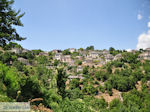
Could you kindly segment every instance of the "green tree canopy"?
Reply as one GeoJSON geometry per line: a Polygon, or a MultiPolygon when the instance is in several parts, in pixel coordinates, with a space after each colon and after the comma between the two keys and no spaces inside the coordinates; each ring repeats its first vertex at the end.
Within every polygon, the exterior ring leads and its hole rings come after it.
{"type": "Polygon", "coordinates": [[[94,50],[94,46],[89,46],[85,49],[88,50],[94,50]]]}
{"type": "Polygon", "coordinates": [[[12,5],[14,2],[14,0],[0,0],[0,46],[4,46],[9,42],[15,40],[20,41],[26,39],[20,36],[19,35],[16,30],[17,29],[13,27],[14,25],[17,26],[23,26],[23,25],[20,20],[20,18],[26,13],[20,14],[20,10],[16,11],[13,8],[12,10],[12,5]]]}
{"type": "Polygon", "coordinates": [[[65,55],[70,55],[71,54],[69,50],[70,49],[67,49],[63,51],[62,54],[65,55]]]}

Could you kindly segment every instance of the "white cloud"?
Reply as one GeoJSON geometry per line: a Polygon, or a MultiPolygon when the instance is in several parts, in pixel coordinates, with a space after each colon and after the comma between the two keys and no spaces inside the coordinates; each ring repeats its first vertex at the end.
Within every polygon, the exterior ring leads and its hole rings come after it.
{"type": "Polygon", "coordinates": [[[144,17],[139,13],[137,16],[137,19],[140,20],[144,17]]]}
{"type": "Polygon", "coordinates": [[[148,22],[148,28],[150,28],[150,22],[148,22]]]}
{"type": "Polygon", "coordinates": [[[143,49],[150,48],[150,30],[146,33],[142,33],[144,34],[139,35],[138,40],[137,49],[141,49],[142,48],[143,49]]]}

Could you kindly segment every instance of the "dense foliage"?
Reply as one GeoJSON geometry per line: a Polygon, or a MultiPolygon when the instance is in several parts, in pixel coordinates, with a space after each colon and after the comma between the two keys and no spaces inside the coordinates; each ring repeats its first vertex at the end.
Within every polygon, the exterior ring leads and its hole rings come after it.
{"type": "MultiPolygon", "coordinates": [[[[82,68],[84,69],[78,73],[83,74],[84,79],[76,79],[68,80],[69,75],[68,71],[77,75],[76,67],[72,66],[66,66],[68,65],[50,57],[54,55],[50,52],[48,56],[40,55],[38,54],[44,51],[38,50],[34,50],[19,54],[6,51],[0,52],[0,100],[4,102],[22,101],[22,102],[37,98],[41,98],[44,100],[31,103],[38,106],[41,103],[46,107],[58,112],[94,112],[98,111],[103,112],[149,112],[150,103],[148,99],[150,99],[150,85],[147,83],[150,79],[150,61],[146,60],[142,62],[138,60],[139,51],[135,54],[126,52],[122,52],[123,58],[111,62],[99,68],[92,67],[86,66],[82,68]],[[108,103],[104,97],[103,99],[103,94],[109,94],[111,98],[114,93],[114,89],[122,93],[122,101],[118,99],[115,99],[108,103]],[[29,61],[29,65],[18,60],[18,58],[22,58],[29,61]],[[140,80],[141,84],[141,88],[139,91],[136,86],[140,80]],[[94,97],[96,96],[101,96],[98,98],[94,97]],[[50,66],[52,68],[46,68],[50,66]]],[[[77,66],[81,66],[82,65],[81,61],[78,61],[77,66]]]]}
{"type": "Polygon", "coordinates": [[[20,10],[16,12],[13,8],[12,10],[12,7],[11,7],[14,2],[13,0],[0,0],[0,46],[5,46],[6,44],[7,43],[13,40],[15,40],[20,41],[26,39],[20,36],[19,35],[16,31],[16,29],[12,26],[16,25],[14,26],[23,26],[23,25],[20,20],[20,18],[25,14],[23,13],[24,14],[19,14],[20,12],[20,10]]]}

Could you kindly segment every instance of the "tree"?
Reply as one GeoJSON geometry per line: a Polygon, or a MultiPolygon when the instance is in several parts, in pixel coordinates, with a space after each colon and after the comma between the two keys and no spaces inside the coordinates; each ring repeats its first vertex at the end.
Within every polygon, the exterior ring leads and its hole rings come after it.
{"type": "Polygon", "coordinates": [[[63,51],[62,54],[65,55],[70,55],[71,54],[69,50],[70,49],[67,49],[63,51]]]}
{"type": "Polygon", "coordinates": [[[24,59],[29,59],[33,60],[34,58],[34,54],[30,51],[28,52],[22,53],[21,52],[20,57],[26,58],[24,59]]]}
{"type": "Polygon", "coordinates": [[[109,50],[110,54],[112,54],[114,56],[120,53],[122,53],[122,50],[116,50],[112,47],[110,47],[109,50]]]}
{"type": "Polygon", "coordinates": [[[94,50],[94,46],[90,46],[85,49],[87,50],[94,50]]]}
{"type": "Polygon", "coordinates": [[[46,56],[39,56],[37,59],[38,63],[41,64],[45,64],[49,61],[48,60],[46,56]]]}
{"type": "Polygon", "coordinates": [[[14,61],[12,59],[13,54],[12,56],[12,53],[8,52],[6,52],[0,56],[1,59],[0,60],[4,63],[8,64],[9,66],[10,62],[10,61],[14,61]]]}
{"type": "Polygon", "coordinates": [[[74,88],[76,89],[70,89],[66,91],[67,93],[67,97],[72,100],[75,99],[79,98],[82,99],[83,99],[83,95],[82,91],[78,88],[74,88]]]}
{"type": "Polygon", "coordinates": [[[70,89],[72,89],[79,88],[80,84],[79,80],[80,81],[79,79],[73,79],[70,83],[70,89]]]}
{"type": "Polygon", "coordinates": [[[77,99],[72,101],[67,98],[66,99],[65,98],[61,104],[60,102],[60,106],[62,110],[63,111],[56,111],[59,112],[91,112],[91,110],[87,107],[89,106],[86,106],[84,102],[81,102],[81,101],[77,99]]]}
{"type": "Polygon", "coordinates": [[[38,55],[42,52],[44,52],[40,49],[36,50],[32,50],[32,51],[34,55],[38,55]]]}
{"type": "Polygon", "coordinates": [[[90,67],[86,66],[83,68],[83,74],[86,74],[87,76],[88,72],[88,68],[90,67]]]}
{"type": "Polygon", "coordinates": [[[20,20],[20,18],[24,16],[25,13],[20,14],[20,10],[17,11],[17,12],[11,7],[14,2],[14,0],[0,0],[0,46],[2,46],[2,47],[6,45],[7,43],[12,41],[15,40],[20,41],[26,39],[20,36],[19,35],[16,30],[17,29],[13,27],[14,25],[17,26],[23,26],[23,25],[20,20]]]}
{"type": "Polygon", "coordinates": [[[128,53],[123,53],[123,59],[122,57],[121,61],[124,62],[131,64],[132,63],[137,64],[138,62],[137,57],[138,59],[138,54],[135,54],[127,52],[128,53]]]}
{"type": "MultiPolygon", "coordinates": [[[[119,99],[115,99],[111,101],[109,105],[109,108],[111,112],[128,112],[124,110],[126,110],[123,106],[120,100],[119,99]]],[[[132,110],[132,112],[133,112],[133,111],[132,110]]]]}
{"type": "Polygon", "coordinates": [[[55,59],[53,64],[54,66],[58,66],[59,62],[60,61],[55,59]]]}
{"type": "Polygon", "coordinates": [[[82,61],[81,60],[77,60],[77,65],[82,65],[82,61]]]}
{"type": "Polygon", "coordinates": [[[22,49],[21,45],[18,44],[13,42],[11,42],[5,46],[4,49],[5,50],[11,50],[13,48],[21,48],[22,49]]]}
{"type": "Polygon", "coordinates": [[[21,86],[21,96],[23,96],[23,101],[28,101],[30,99],[39,98],[43,96],[41,89],[40,81],[38,80],[37,76],[33,75],[35,76],[31,76],[27,78],[26,79],[25,84],[21,86]]]}
{"type": "Polygon", "coordinates": [[[110,47],[109,50],[111,52],[115,51],[116,50],[112,47],[110,47]]]}
{"type": "Polygon", "coordinates": [[[12,65],[13,66],[17,68],[19,72],[20,71],[23,71],[24,65],[24,64],[18,61],[14,61],[12,65]]]}
{"type": "Polygon", "coordinates": [[[10,68],[5,65],[1,63],[0,64],[0,93],[5,93],[3,94],[7,93],[6,95],[12,98],[16,98],[17,93],[18,89],[19,91],[20,89],[21,76],[19,77],[18,71],[14,68],[12,67],[10,68]]]}
{"type": "Polygon", "coordinates": [[[113,92],[112,94],[112,88],[113,88],[111,84],[112,83],[106,82],[105,83],[105,87],[110,96],[112,96],[113,92]]]}
{"type": "Polygon", "coordinates": [[[105,90],[103,86],[99,85],[99,89],[103,94],[105,91],[105,90]]]}
{"type": "Polygon", "coordinates": [[[81,48],[78,50],[82,51],[85,49],[81,48]]]}
{"type": "Polygon", "coordinates": [[[65,98],[66,94],[65,87],[66,89],[65,81],[66,83],[66,78],[67,78],[66,74],[63,69],[64,68],[58,68],[57,72],[58,70],[57,80],[58,94],[62,96],[62,98],[65,98]]]}
{"type": "Polygon", "coordinates": [[[98,93],[98,92],[97,88],[93,87],[93,85],[91,84],[89,85],[87,85],[87,86],[83,88],[83,92],[87,94],[88,95],[97,95],[98,93]]]}
{"type": "Polygon", "coordinates": [[[91,105],[97,110],[98,110],[102,109],[107,108],[108,105],[104,98],[103,97],[100,99],[94,99],[92,104],[91,105]]]}

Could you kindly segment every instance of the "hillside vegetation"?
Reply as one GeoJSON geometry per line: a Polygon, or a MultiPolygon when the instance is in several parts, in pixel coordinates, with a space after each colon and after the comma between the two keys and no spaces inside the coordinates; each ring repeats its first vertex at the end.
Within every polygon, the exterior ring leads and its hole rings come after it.
{"type": "MultiPolygon", "coordinates": [[[[15,102],[13,101],[22,102],[31,101],[31,103],[35,109],[39,109],[38,106],[43,105],[43,108],[49,109],[46,111],[63,112],[149,112],[150,108],[150,60],[142,60],[138,58],[139,54],[146,52],[144,51],[129,52],[123,51],[121,52],[122,58],[112,61],[110,61],[100,67],[96,66],[90,66],[82,64],[83,60],[81,58],[80,62],[70,65],[66,62],[62,62],[61,60],[56,60],[54,51],[46,52],[39,50],[33,50],[31,51],[23,49],[21,46],[15,43],[9,43],[5,48],[1,49],[0,56],[0,101],[3,102],[15,102]],[[77,71],[78,66],[82,67],[81,71],[77,71]],[[18,49],[22,52],[17,52],[18,49]],[[13,50],[16,49],[16,51],[13,50]]],[[[75,61],[77,56],[79,55],[75,55],[73,60],[75,61]]],[[[74,55],[74,52],[69,54],[70,55],[74,55]]],[[[79,54],[79,51],[76,51],[76,54],[79,54]]],[[[66,52],[65,50],[60,52],[66,52]]],[[[90,50],[85,50],[88,52],[90,50]]]]}

